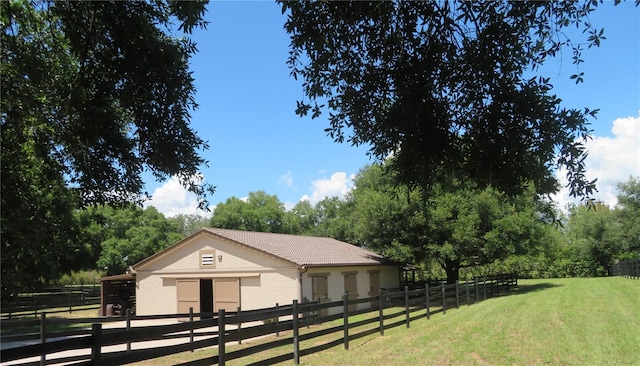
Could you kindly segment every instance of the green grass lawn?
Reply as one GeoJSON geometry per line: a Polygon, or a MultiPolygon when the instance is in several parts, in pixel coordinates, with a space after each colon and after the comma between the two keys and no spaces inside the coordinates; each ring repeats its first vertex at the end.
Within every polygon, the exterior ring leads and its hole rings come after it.
{"type": "Polygon", "coordinates": [[[385,336],[372,339],[358,347],[354,345],[347,353],[338,349],[308,357],[303,361],[307,364],[426,364],[480,364],[503,365],[510,364],[597,365],[640,365],[640,282],[621,278],[594,278],[590,279],[565,279],[520,281],[520,290],[512,295],[493,299],[413,324],[410,329],[400,327],[387,331],[385,336]]]}
{"type": "MultiPolygon", "coordinates": [[[[446,315],[438,314],[412,322],[409,329],[403,326],[387,329],[383,337],[376,334],[351,341],[349,350],[344,350],[342,345],[317,353],[300,357],[302,365],[531,365],[545,364],[558,365],[640,365],[640,281],[615,277],[604,278],[529,280],[519,280],[519,289],[512,294],[447,311],[446,315]]],[[[168,365],[202,358],[216,353],[214,348],[144,362],[139,365],[168,365]]],[[[230,365],[244,365],[292,351],[292,346],[287,346],[226,363],[230,365]]],[[[301,348],[311,347],[340,338],[341,332],[301,343],[301,348]]],[[[241,346],[228,346],[227,352],[256,344],[252,342],[241,346]]],[[[330,325],[322,325],[311,329],[317,329],[330,325]]],[[[292,361],[281,363],[291,365],[292,361]]]]}

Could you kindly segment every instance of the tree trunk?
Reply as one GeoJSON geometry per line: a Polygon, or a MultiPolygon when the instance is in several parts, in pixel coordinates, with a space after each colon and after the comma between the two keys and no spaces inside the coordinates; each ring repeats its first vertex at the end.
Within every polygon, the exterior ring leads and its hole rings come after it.
{"type": "Polygon", "coordinates": [[[445,260],[445,264],[444,269],[446,273],[447,277],[446,282],[447,280],[447,284],[453,284],[457,281],[459,277],[459,273],[460,265],[459,261],[455,261],[445,260]]]}

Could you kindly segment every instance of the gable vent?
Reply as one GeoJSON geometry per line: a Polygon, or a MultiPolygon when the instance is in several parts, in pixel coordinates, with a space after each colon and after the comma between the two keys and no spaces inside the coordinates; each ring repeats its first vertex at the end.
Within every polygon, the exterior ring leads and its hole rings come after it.
{"type": "Polygon", "coordinates": [[[214,262],[215,255],[215,251],[211,250],[203,250],[199,252],[200,256],[200,268],[215,268],[215,260],[214,262]]]}
{"type": "Polygon", "coordinates": [[[203,266],[212,265],[214,264],[214,258],[213,254],[203,254],[202,257],[202,264],[203,266]]]}

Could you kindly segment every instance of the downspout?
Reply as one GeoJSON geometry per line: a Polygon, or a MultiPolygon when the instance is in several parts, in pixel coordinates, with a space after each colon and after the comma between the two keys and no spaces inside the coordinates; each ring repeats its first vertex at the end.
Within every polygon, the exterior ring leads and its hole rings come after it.
{"type": "Polygon", "coordinates": [[[302,303],[303,299],[303,290],[302,279],[302,275],[307,272],[308,268],[307,270],[306,266],[303,266],[299,267],[299,302],[302,303]]]}

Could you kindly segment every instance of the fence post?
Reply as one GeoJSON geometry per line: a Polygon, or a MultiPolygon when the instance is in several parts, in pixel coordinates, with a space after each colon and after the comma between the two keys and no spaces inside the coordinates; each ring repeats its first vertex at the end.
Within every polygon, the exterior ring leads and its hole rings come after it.
{"type": "Polygon", "coordinates": [[[430,293],[429,286],[429,282],[425,283],[425,289],[426,315],[427,319],[430,319],[430,296],[429,291],[430,293]]]}
{"type": "Polygon", "coordinates": [[[91,361],[93,365],[99,365],[101,360],[101,345],[102,327],[102,323],[93,323],[92,326],[92,344],[91,357],[91,361]]]}
{"type": "Polygon", "coordinates": [[[348,330],[349,326],[348,319],[348,295],[349,294],[345,293],[342,298],[343,302],[343,331],[344,349],[347,350],[349,349],[349,339],[348,330]]]}
{"type": "Polygon", "coordinates": [[[486,277],[484,277],[483,280],[483,284],[484,296],[484,300],[488,299],[487,298],[486,281],[486,277]]]}
{"type": "Polygon", "coordinates": [[[294,353],[294,364],[299,365],[299,335],[298,312],[298,300],[293,300],[292,308],[293,326],[293,339],[294,353]]]}
{"type": "MultiPolygon", "coordinates": [[[[309,314],[308,308],[309,307],[305,306],[305,309],[306,311],[303,317],[305,320],[307,325],[307,329],[311,328],[310,327],[309,314]]],[[[308,304],[308,299],[305,297],[303,301],[304,301],[304,305],[309,305],[308,304]]]]}
{"type": "MultiPolygon", "coordinates": [[[[279,322],[279,316],[276,316],[275,320],[276,328],[276,337],[279,337],[279,326],[278,328],[279,322]]],[[[279,308],[279,304],[277,303],[275,304],[276,312],[277,312],[279,308]]]]}
{"type": "Polygon", "coordinates": [[[406,324],[406,328],[410,328],[410,318],[409,305],[408,286],[405,286],[405,314],[406,324]]]}
{"type": "Polygon", "coordinates": [[[192,347],[191,346],[190,352],[194,352],[193,346],[194,338],[193,317],[194,319],[193,312],[193,307],[190,307],[189,310],[189,321],[191,325],[190,332],[190,343],[192,347]]]}
{"type": "Polygon", "coordinates": [[[469,287],[469,280],[467,280],[465,281],[466,293],[466,301],[468,307],[470,304],[469,287]]]}
{"type": "Polygon", "coordinates": [[[225,340],[226,336],[225,323],[225,309],[219,309],[218,314],[218,365],[225,366],[225,340]]]}
{"type": "Polygon", "coordinates": [[[475,301],[476,303],[479,302],[479,285],[478,278],[476,277],[474,277],[474,285],[476,294],[475,301]]]}
{"type": "MultiPolygon", "coordinates": [[[[45,312],[41,312],[40,323],[40,336],[41,344],[45,344],[46,342],[46,324],[45,326],[46,320],[46,314],[45,312]]],[[[44,351],[41,355],[40,362],[41,366],[46,364],[46,354],[44,351]]]]}
{"type": "Polygon", "coordinates": [[[378,303],[379,323],[379,331],[381,336],[384,336],[383,311],[383,293],[381,289],[379,289],[379,296],[378,294],[379,299],[378,303]]]}
{"type": "Polygon", "coordinates": [[[441,284],[442,290],[442,305],[443,315],[446,314],[446,291],[445,286],[447,286],[443,283],[441,284]]]}
{"type": "MultiPolygon", "coordinates": [[[[239,332],[242,328],[242,324],[241,321],[238,321],[237,331],[238,330],[239,332]]],[[[241,313],[241,307],[239,306],[238,305],[237,310],[238,320],[241,313]]],[[[238,337],[238,344],[241,345],[242,343],[242,337],[238,337]]]]}
{"type": "Polygon", "coordinates": [[[38,318],[37,317],[37,313],[38,315],[37,308],[37,299],[36,294],[37,293],[33,292],[34,309],[34,317],[38,318]]]}
{"type": "Polygon", "coordinates": [[[455,284],[456,298],[456,309],[459,309],[459,282],[457,279],[455,284]]]}
{"type": "Polygon", "coordinates": [[[72,295],[71,288],[69,288],[68,291],[69,308],[69,313],[72,313],[72,295]]]}
{"type": "Polygon", "coordinates": [[[130,330],[131,332],[131,313],[130,308],[126,308],[126,327],[127,341],[127,345],[126,350],[127,354],[130,353],[131,349],[130,330]]]}

